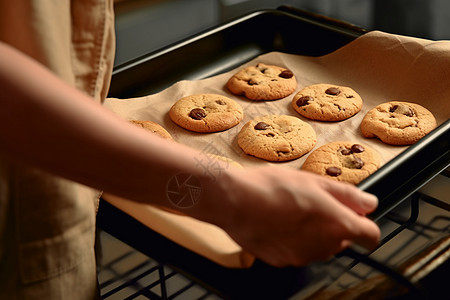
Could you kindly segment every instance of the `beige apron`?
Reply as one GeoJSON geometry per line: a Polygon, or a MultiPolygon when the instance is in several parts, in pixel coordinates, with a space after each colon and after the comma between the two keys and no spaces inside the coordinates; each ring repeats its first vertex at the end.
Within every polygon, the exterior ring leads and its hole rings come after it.
{"type": "MultiPolygon", "coordinates": [[[[13,163],[0,156],[0,299],[94,299],[98,296],[94,248],[95,234],[95,214],[98,203],[99,191],[48,174],[44,172],[13,163]]],[[[105,98],[109,86],[114,54],[113,3],[107,0],[38,0],[0,0],[0,40],[11,45],[42,63],[64,80],[89,94],[100,102],[105,98]]]]}

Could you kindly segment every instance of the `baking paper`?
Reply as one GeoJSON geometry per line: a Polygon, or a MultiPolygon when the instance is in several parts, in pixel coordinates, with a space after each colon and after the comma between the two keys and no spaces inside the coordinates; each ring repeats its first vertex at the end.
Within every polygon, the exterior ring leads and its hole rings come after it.
{"type": "MultiPolygon", "coordinates": [[[[280,163],[267,162],[243,153],[237,144],[237,134],[245,123],[257,116],[272,114],[285,114],[295,116],[310,124],[316,132],[318,139],[315,149],[331,141],[346,140],[368,145],[380,153],[383,165],[408,147],[383,144],[379,139],[367,139],[362,136],[359,127],[363,117],[370,109],[384,102],[395,100],[418,103],[432,112],[436,118],[438,125],[450,118],[450,98],[448,90],[450,86],[450,41],[433,41],[373,31],[366,34],[332,53],[319,57],[311,57],[275,52],[264,54],[228,72],[212,77],[200,80],[178,82],[160,93],[132,99],[107,99],[104,106],[125,119],[151,120],[160,124],[172,135],[175,141],[191,146],[203,152],[228,157],[246,167],[268,164],[282,164],[299,170],[308,154],[296,160],[280,163]],[[202,93],[213,93],[225,95],[237,101],[245,111],[244,120],[238,125],[224,132],[212,133],[196,133],[183,129],[170,120],[168,112],[173,104],[182,97],[202,93]],[[364,102],[362,110],[354,116],[346,120],[338,122],[325,122],[309,120],[296,113],[291,106],[292,97],[304,87],[315,83],[326,83],[351,87],[362,96],[364,102]],[[298,88],[293,94],[283,99],[272,101],[252,101],[232,94],[227,90],[225,85],[228,79],[241,68],[258,63],[278,65],[292,70],[297,78],[298,88]]],[[[137,203],[109,195],[104,195],[104,199],[138,220],[147,226],[188,249],[226,267],[243,268],[251,266],[254,260],[252,256],[246,253],[223,231],[217,227],[186,216],[176,215],[145,204],[137,203]]],[[[208,170],[208,161],[205,160],[203,167],[208,170]]]]}

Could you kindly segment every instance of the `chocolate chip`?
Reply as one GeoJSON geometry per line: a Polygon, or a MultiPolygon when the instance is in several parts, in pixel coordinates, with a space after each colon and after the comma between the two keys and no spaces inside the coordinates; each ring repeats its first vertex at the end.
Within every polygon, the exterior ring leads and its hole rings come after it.
{"type": "Polygon", "coordinates": [[[203,109],[199,108],[193,108],[189,114],[189,115],[192,119],[199,120],[200,120],[206,117],[206,113],[203,109]]]}
{"type": "Polygon", "coordinates": [[[395,112],[398,107],[398,105],[395,105],[391,107],[389,111],[390,112],[392,113],[395,112]]]}
{"type": "Polygon", "coordinates": [[[253,127],[257,130],[264,130],[270,127],[270,125],[264,122],[260,122],[258,123],[253,127]]]}
{"type": "Polygon", "coordinates": [[[309,101],[313,101],[314,100],[313,97],[309,96],[304,96],[300,97],[296,102],[296,105],[299,107],[303,106],[308,104],[309,101]]]}
{"type": "Polygon", "coordinates": [[[258,83],[252,79],[250,79],[250,81],[249,79],[247,83],[250,85],[258,85],[258,83]]]}
{"type": "Polygon", "coordinates": [[[225,102],[221,100],[216,100],[215,102],[220,105],[226,105],[226,102],[225,102]]]}
{"type": "Polygon", "coordinates": [[[353,151],[347,148],[342,148],[340,152],[341,152],[341,154],[346,156],[351,154],[352,152],[353,151]]]}
{"type": "Polygon", "coordinates": [[[394,105],[390,108],[389,112],[393,113],[394,112],[405,115],[405,116],[412,117],[414,116],[414,112],[409,106],[403,105],[394,105]]]}
{"type": "Polygon", "coordinates": [[[292,78],[294,75],[292,71],[290,70],[284,70],[279,74],[279,78],[280,77],[287,79],[292,78]]]}
{"type": "Polygon", "coordinates": [[[327,174],[334,177],[339,176],[342,172],[340,168],[336,167],[330,167],[326,169],[326,174],[327,174]]]}
{"type": "Polygon", "coordinates": [[[353,166],[352,167],[357,169],[361,169],[364,165],[364,163],[360,158],[356,157],[355,157],[353,162],[353,166]]]}
{"type": "Polygon", "coordinates": [[[354,153],[360,153],[365,151],[365,148],[361,145],[357,144],[353,144],[355,145],[352,145],[351,150],[354,153]]]}
{"type": "Polygon", "coordinates": [[[340,92],[339,88],[335,87],[332,87],[328,88],[325,92],[326,94],[335,96],[339,94],[340,92]]]}

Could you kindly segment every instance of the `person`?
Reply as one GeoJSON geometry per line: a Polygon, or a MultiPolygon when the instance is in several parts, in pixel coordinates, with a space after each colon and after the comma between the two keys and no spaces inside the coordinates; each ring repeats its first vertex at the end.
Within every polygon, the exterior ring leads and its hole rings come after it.
{"type": "Polygon", "coordinates": [[[247,251],[272,266],[302,266],[317,260],[324,260],[354,243],[372,249],[377,245],[380,233],[376,224],[365,216],[377,207],[377,198],[350,185],[331,181],[312,174],[276,166],[240,169],[225,166],[211,179],[196,162],[200,151],[149,134],[113,114],[101,105],[107,94],[114,52],[113,3],[107,0],[67,1],[0,0],[0,292],[0,299],[95,299],[99,297],[96,276],[94,245],[95,235],[95,217],[100,191],[137,201],[174,209],[166,197],[166,183],[178,172],[190,173],[200,181],[202,193],[199,203],[181,212],[219,226],[247,251]]]}

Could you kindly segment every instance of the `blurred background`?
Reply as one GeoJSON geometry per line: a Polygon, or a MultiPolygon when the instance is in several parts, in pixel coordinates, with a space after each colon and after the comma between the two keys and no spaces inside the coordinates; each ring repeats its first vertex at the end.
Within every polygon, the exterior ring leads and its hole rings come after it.
{"type": "Polygon", "coordinates": [[[450,40],[450,1],[446,0],[115,0],[117,49],[115,65],[121,64],[150,52],[157,50],[203,31],[254,11],[265,9],[275,9],[282,5],[286,5],[345,21],[369,30],[381,30],[387,32],[435,40],[450,40]]]}

